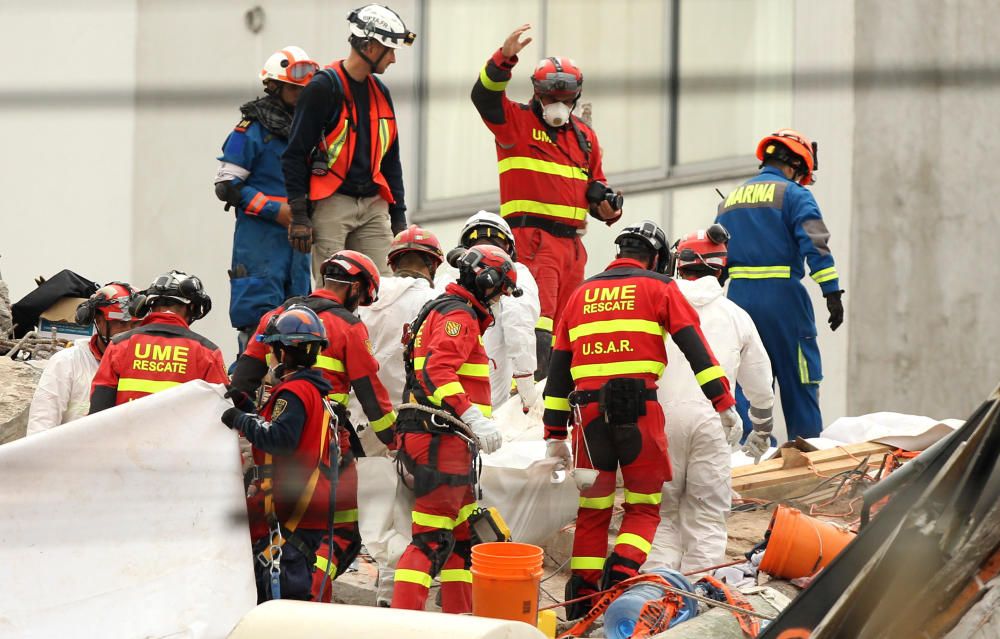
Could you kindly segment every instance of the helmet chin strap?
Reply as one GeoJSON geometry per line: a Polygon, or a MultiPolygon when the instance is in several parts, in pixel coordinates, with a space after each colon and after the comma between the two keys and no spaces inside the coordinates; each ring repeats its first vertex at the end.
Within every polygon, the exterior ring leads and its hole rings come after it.
{"type": "MultiPolygon", "coordinates": [[[[377,60],[373,61],[366,55],[362,49],[364,47],[357,45],[353,45],[354,49],[358,54],[370,67],[373,74],[377,73],[378,66],[388,52],[389,47],[383,46],[382,54],[379,56],[377,60]]],[[[367,39],[365,43],[372,43],[376,41],[372,39],[367,39]]]]}

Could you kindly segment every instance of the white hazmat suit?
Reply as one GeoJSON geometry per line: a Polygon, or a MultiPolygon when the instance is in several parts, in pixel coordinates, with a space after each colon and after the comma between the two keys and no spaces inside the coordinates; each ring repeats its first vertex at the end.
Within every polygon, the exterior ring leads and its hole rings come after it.
{"type": "Polygon", "coordinates": [[[76,339],[72,346],[55,353],[49,360],[40,378],[30,405],[27,432],[29,436],[55,427],[87,415],[90,407],[91,384],[100,364],[91,347],[92,338],[76,339]]]}

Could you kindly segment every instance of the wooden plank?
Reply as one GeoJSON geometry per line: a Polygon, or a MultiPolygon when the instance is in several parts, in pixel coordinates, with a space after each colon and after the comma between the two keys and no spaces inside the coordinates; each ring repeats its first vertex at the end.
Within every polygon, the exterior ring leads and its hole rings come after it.
{"type": "MultiPolygon", "coordinates": [[[[800,467],[766,472],[738,478],[733,477],[732,489],[740,494],[744,491],[776,485],[814,477],[821,481],[826,478],[817,475],[831,476],[858,466],[859,461],[851,457],[847,457],[830,461],[815,463],[810,467],[800,467]]],[[[885,452],[881,454],[872,454],[869,459],[869,467],[877,468],[882,463],[885,452]]]]}
{"type": "MultiPolygon", "coordinates": [[[[850,458],[852,454],[860,459],[870,455],[881,454],[893,450],[891,447],[873,442],[866,442],[862,443],[840,446],[835,448],[804,453],[798,453],[805,456],[812,464],[850,458]]],[[[751,464],[732,468],[732,476],[734,480],[741,478],[768,472],[783,470],[788,465],[788,458],[779,458],[765,461],[758,464],[751,464]]]]}

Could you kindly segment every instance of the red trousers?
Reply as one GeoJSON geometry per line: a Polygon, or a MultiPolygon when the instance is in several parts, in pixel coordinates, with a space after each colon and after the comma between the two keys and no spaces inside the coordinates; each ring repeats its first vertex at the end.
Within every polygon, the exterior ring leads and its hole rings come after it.
{"type": "Polygon", "coordinates": [[[527,266],[538,285],[541,312],[537,328],[552,332],[571,293],[582,283],[587,259],[587,254],[580,236],[569,238],[559,238],[539,229],[523,227],[513,229],[517,246],[518,260],[527,266]]]}
{"type": "Polygon", "coordinates": [[[334,518],[334,542],[335,548],[332,555],[328,536],[324,534],[324,540],[316,552],[315,570],[312,577],[312,592],[313,600],[319,600],[319,591],[323,590],[323,601],[330,602],[332,593],[332,581],[346,570],[358,555],[361,545],[361,540],[358,524],[358,506],[357,497],[358,477],[356,461],[352,460],[348,464],[341,466],[336,487],[336,498],[334,518]],[[327,570],[330,575],[325,587],[321,585],[326,577],[327,570]]]}
{"type": "Polygon", "coordinates": [[[594,402],[581,407],[582,428],[573,428],[573,449],[577,467],[599,469],[598,478],[592,487],[581,492],[571,563],[577,595],[593,592],[635,575],[645,560],[660,520],[659,510],[663,484],[671,478],[662,408],[657,401],[646,401],[646,415],[640,417],[637,425],[608,427],[594,402]],[[608,536],[615,496],[617,467],[622,471],[625,489],[624,518],[611,555],[607,557],[608,536]],[[588,446],[584,446],[581,430],[586,432],[588,446]]]}
{"type": "MultiPolygon", "coordinates": [[[[397,565],[392,603],[393,608],[423,610],[432,580],[438,576],[441,585],[442,611],[448,613],[467,613],[472,611],[471,545],[468,517],[476,507],[472,484],[425,486],[419,484],[418,473],[414,473],[416,498],[412,516],[413,542],[406,548],[397,565]]],[[[455,477],[470,476],[473,460],[467,444],[457,436],[445,434],[405,433],[401,438],[400,451],[414,460],[418,467],[432,468],[455,477]]]]}

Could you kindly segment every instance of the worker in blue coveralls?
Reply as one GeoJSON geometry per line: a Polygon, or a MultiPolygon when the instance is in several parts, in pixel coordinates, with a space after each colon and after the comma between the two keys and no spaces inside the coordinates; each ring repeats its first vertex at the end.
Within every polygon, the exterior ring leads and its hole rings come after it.
{"type": "MultiPolygon", "coordinates": [[[[812,193],[804,187],[814,183],[814,172],[817,168],[817,145],[800,133],[790,129],[783,129],[763,138],[757,148],[757,157],[761,162],[759,174],[731,192],[719,206],[716,222],[722,224],[731,234],[728,250],[729,298],[745,310],[754,321],[770,359],[773,372],[778,384],[789,440],[819,436],[823,425],[818,399],[818,384],[823,379],[813,306],[806,290],[800,281],[804,276],[804,261],[808,263],[812,279],[818,283],[826,300],[831,331],[842,325],[844,313],[839,277],[828,244],[830,235],[812,193]]],[[[744,408],[742,417],[746,426],[753,424],[753,411],[747,415],[744,408]]]]}
{"type": "Polygon", "coordinates": [[[307,295],[311,290],[309,255],[297,252],[289,245],[287,234],[291,213],[287,200],[280,157],[286,148],[295,106],[302,90],[319,67],[300,47],[288,46],[271,55],[259,73],[266,95],[241,106],[242,118],[225,141],[215,184],[216,195],[226,204],[225,211],[235,207],[236,217],[231,268],[229,272],[231,285],[230,316],[232,326],[239,331],[239,350],[240,354],[265,313],[279,306],[290,297],[307,295]]]}

